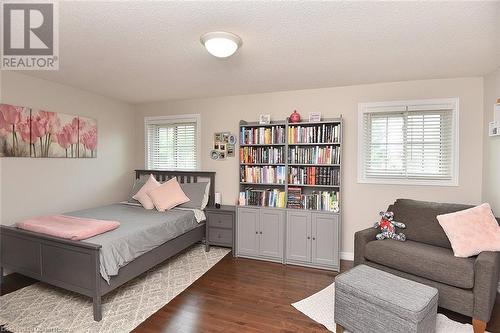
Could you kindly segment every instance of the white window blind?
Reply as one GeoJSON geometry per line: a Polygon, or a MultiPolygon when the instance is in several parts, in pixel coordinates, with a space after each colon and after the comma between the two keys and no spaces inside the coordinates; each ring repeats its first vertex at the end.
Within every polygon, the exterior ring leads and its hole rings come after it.
{"type": "Polygon", "coordinates": [[[412,101],[406,104],[389,103],[385,105],[381,103],[365,104],[360,105],[361,116],[360,157],[360,182],[456,185],[457,180],[458,154],[456,147],[456,116],[458,101],[453,99],[447,99],[444,104],[442,99],[437,103],[433,101],[412,101]]]}
{"type": "Polygon", "coordinates": [[[148,169],[161,170],[196,170],[198,167],[198,120],[196,117],[192,118],[175,118],[159,117],[157,118],[146,118],[145,122],[146,138],[146,163],[148,169]]]}

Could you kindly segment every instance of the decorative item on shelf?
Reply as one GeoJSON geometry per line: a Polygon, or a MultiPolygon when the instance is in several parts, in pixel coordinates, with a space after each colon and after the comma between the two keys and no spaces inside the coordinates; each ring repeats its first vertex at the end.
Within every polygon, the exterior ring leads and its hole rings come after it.
{"type": "Polygon", "coordinates": [[[500,97],[494,105],[494,119],[493,121],[489,123],[489,136],[491,137],[496,136],[500,136],[500,97]]]}
{"type": "Polygon", "coordinates": [[[271,120],[270,119],[270,114],[261,114],[259,117],[259,124],[262,125],[266,125],[270,124],[271,120]]]}
{"type": "Polygon", "coordinates": [[[53,112],[49,111],[32,109],[25,107],[6,104],[0,104],[0,157],[68,158],[97,158],[97,121],[93,119],[72,115],[53,112]]]}
{"type": "Polygon", "coordinates": [[[221,194],[220,192],[216,192],[215,195],[214,202],[215,200],[215,207],[218,209],[220,209],[221,205],[221,194]]]}
{"type": "Polygon", "coordinates": [[[321,120],[321,113],[319,112],[311,112],[309,115],[309,122],[320,122],[321,120]]]}
{"type": "Polygon", "coordinates": [[[295,123],[300,122],[301,118],[300,114],[296,111],[298,110],[294,110],[294,112],[290,115],[289,120],[291,123],[295,123]]]}

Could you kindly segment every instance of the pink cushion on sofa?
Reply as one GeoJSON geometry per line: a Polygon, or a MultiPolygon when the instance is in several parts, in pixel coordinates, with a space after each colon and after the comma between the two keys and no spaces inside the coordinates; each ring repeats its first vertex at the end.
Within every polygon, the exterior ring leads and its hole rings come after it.
{"type": "Polygon", "coordinates": [[[154,208],[155,207],[151,199],[147,193],[152,190],[160,186],[160,183],[156,180],[152,174],[151,174],[148,179],[146,183],[143,186],[132,198],[140,202],[144,208],[150,210],[154,208]]]}
{"type": "Polygon", "coordinates": [[[162,184],[154,189],[149,191],[148,194],[157,210],[162,211],[168,210],[176,206],[190,201],[191,200],[185,195],[175,177],[162,184]]]}
{"type": "Polygon", "coordinates": [[[438,215],[437,218],[440,224],[450,241],[455,257],[468,257],[476,255],[484,251],[500,251],[500,228],[492,212],[490,205],[486,203],[481,205],[468,209],[448,214],[438,215]]]}

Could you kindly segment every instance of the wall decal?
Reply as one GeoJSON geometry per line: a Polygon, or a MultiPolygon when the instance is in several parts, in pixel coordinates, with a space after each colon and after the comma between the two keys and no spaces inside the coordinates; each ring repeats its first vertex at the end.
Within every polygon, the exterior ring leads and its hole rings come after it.
{"type": "Polygon", "coordinates": [[[73,158],[80,157],[97,157],[97,122],[92,119],[71,115],[42,110],[38,110],[6,104],[0,104],[0,157],[32,157],[36,158],[45,157],[73,158]]]}

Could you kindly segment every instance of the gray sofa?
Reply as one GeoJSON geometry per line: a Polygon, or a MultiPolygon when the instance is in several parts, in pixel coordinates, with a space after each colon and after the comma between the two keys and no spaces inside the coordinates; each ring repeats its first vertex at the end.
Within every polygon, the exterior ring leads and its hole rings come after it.
{"type": "Polygon", "coordinates": [[[497,294],[500,268],[500,252],[482,252],[477,256],[469,258],[460,258],[454,257],[450,242],[436,219],[437,215],[463,210],[473,207],[468,205],[436,203],[406,199],[398,199],[395,203],[389,206],[387,210],[394,212],[395,221],[406,223],[405,233],[408,241],[402,242],[391,240],[375,241],[375,236],[379,231],[373,227],[355,233],[355,251],[354,265],[364,264],[437,288],[439,292],[439,306],[473,318],[474,332],[483,332],[490,318],[497,294]]]}

